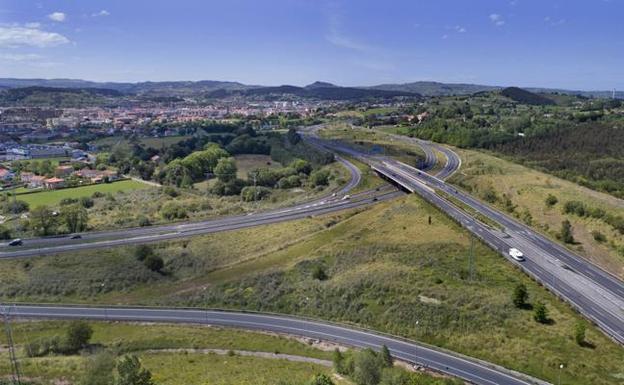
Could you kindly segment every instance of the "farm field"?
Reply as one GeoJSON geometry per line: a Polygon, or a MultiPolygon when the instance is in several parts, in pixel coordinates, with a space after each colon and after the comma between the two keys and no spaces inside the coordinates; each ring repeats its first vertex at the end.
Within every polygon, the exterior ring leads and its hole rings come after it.
{"type": "Polygon", "coordinates": [[[43,205],[53,206],[58,205],[63,198],[74,198],[89,197],[95,192],[100,192],[104,194],[112,193],[112,194],[123,191],[130,191],[151,188],[153,188],[147,184],[132,180],[122,180],[120,181],[70,188],[55,190],[48,190],[31,193],[24,193],[17,195],[19,199],[28,203],[31,208],[43,205]]]}

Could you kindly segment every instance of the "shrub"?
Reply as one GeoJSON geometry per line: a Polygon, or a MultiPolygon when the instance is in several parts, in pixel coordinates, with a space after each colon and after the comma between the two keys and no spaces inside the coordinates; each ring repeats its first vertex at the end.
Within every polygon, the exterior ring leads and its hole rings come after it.
{"type": "Polygon", "coordinates": [[[563,242],[571,244],[575,242],[572,231],[572,227],[570,222],[567,220],[562,221],[562,226],[559,235],[560,238],[563,242]]]}
{"type": "Polygon", "coordinates": [[[178,191],[175,187],[171,186],[166,186],[165,188],[164,186],[163,192],[167,195],[174,198],[180,195],[178,191]]]}
{"type": "Polygon", "coordinates": [[[12,235],[10,229],[5,226],[0,224],[0,239],[1,239],[5,240],[13,238],[10,236],[12,235]]]}
{"type": "Polygon", "coordinates": [[[592,235],[595,241],[602,243],[606,242],[607,240],[605,235],[599,231],[595,230],[593,232],[592,230],[592,235]]]}
{"type": "Polygon", "coordinates": [[[167,220],[182,219],[187,218],[187,212],[185,207],[178,203],[173,201],[165,203],[162,207],[160,211],[161,215],[167,220]]]}
{"type": "Polygon", "coordinates": [[[555,196],[551,194],[549,194],[546,199],[545,202],[548,207],[551,207],[557,204],[558,202],[558,198],[555,196]]]}
{"type": "Polygon", "coordinates": [[[140,215],[138,219],[138,225],[141,227],[151,226],[152,223],[151,222],[149,218],[143,215],[140,215]]]}
{"type": "Polygon", "coordinates": [[[160,272],[164,266],[164,262],[162,258],[156,255],[150,254],[144,260],[144,264],[149,270],[157,272],[160,272]]]}
{"type": "Polygon", "coordinates": [[[334,383],[331,379],[330,377],[325,374],[316,374],[308,383],[308,385],[334,385],[334,383]]]}
{"type": "Polygon", "coordinates": [[[277,184],[278,188],[282,189],[286,189],[293,188],[301,186],[301,180],[299,176],[297,175],[290,175],[292,176],[285,177],[280,179],[277,184]]]}
{"type": "Polygon", "coordinates": [[[586,333],[586,327],[584,322],[580,321],[576,324],[575,331],[575,340],[578,345],[583,346],[586,342],[585,343],[586,333]]]}
{"type": "Polygon", "coordinates": [[[329,184],[329,178],[330,174],[329,171],[325,170],[319,170],[317,171],[316,171],[311,174],[309,179],[310,183],[313,187],[320,186],[325,186],[329,184]]]}
{"type": "Polygon", "coordinates": [[[144,261],[147,257],[154,254],[151,246],[146,244],[141,244],[137,246],[136,246],[134,251],[134,255],[136,259],[140,261],[144,261]]]}
{"type": "Polygon", "coordinates": [[[540,301],[538,301],[535,306],[534,311],[534,320],[538,322],[544,324],[548,323],[549,319],[548,318],[548,311],[544,303],[540,301]]]}
{"type": "Polygon", "coordinates": [[[271,194],[271,189],[265,187],[259,186],[253,187],[255,186],[247,186],[242,189],[241,194],[241,199],[246,202],[256,201],[257,200],[261,200],[267,197],[271,194]]]}
{"type": "Polygon", "coordinates": [[[316,265],[313,270],[312,275],[313,278],[320,281],[326,280],[328,278],[326,273],[321,265],[316,265]]]}
{"type": "Polygon", "coordinates": [[[226,183],[220,180],[217,180],[210,190],[210,192],[216,195],[223,196],[227,196],[236,195],[240,194],[243,189],[246,185],[246,182],[240,179],[235,179],[226,183]]]}
{"type": "Polygon", "coordinates": [[[91,338],[93,330],[89,324],[83,321],[72,321],[67,330],[65,343],[67,352],[72,353],[76,352],[86,346],[91,338]]]}
{"type": "Polygon", "coordinates": [[[92,198],[86,197],[81,197],[80,200],[79,199],[81,205],[85,208],[90,208],[94,206],[94,202],[92,198]]]}
{"type": "Polygon", "coordinates": [[[512,301],[515,307],[520,308],[521,308],[526,305],[526,301],[528,300],[528,292],[526,286],[523,284],[518,284],[515,288],[513,294],[512,301]]]}

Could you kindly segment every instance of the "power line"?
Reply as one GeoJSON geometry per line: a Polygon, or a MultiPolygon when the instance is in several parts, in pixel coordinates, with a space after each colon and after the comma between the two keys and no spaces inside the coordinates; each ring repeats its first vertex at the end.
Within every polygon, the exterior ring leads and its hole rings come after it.
{"type": "Polygon", "coordinates": [[[5,332],[7,337],[7,341],[9,346],[9,358],[11,362],[11,366],[13,379],[13,384],[21,385],[21,376],[19,368],[19,364],[16,356],[10,320],[10,308],[4,305],[3,309],[3,313],[5,326],[5,332]]]}

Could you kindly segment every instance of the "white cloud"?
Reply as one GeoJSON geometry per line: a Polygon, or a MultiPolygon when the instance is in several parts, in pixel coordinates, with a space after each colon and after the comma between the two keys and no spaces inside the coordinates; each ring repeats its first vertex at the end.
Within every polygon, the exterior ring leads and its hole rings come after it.
{"type": "Polygon", "coordinates": [[[44,31],[38,28],[14,25],[4,26],[0,25],[0,48],[12,48],[24,46],[29,46],[42,48],[47,47],[51,47],[69,43],[69,39],[59,33],[44,31]]]}
{"type": "Polygon", "coordinates": [[[40,28],[41,26],[41,24],[37,22],[30,22],[25,24],[25,27],[30,28],[40,28]]]}
{"type": "Polygon", "coordinates": [[[29,53],[30,54],[24,54],[4,53],[0,53],[0,60],[7,61],[19,62],[30,61],[39,60],[43,58],[41,55],[29,53]]]}
{"type": "Polygon", "coordinates": [[[110,14],[110,12],[106,10],[101,10],[101,11],[91,14],[92,17],[100,17],[109,16],[110,14]]]}
{"type": "Polygon", "coordinates": [[[58,22],[62,22],[66,20],[66,14],[62,12],[57,12],[59,11],[49,14],[48,17],[49,19],[58,22]]]}
{"type": "Polygon", "coordinates": [[[371,50],[371,47],[355,40],[346,35],[341,31],[342,27],[342,23],[340,17],[335,13],[329,14],[329,26],[328,31],[325,36],[325,39],[332,44],[336,46],[362,52],[371,50]]]}
{"type": "Polygon", "coordinates": [[[460,33],[464,33],[467,32],[466,28],[463,27],[458,25],[459,26],[455,26],[455,28],[456,32],[460,33]]]}
{"type": "Polygon", "coordinates": [[[492,23],[497,26],[501,26],[505,24],[505,22],[500,14],[493,13],[489,15],[489,18],[492,23]]]}

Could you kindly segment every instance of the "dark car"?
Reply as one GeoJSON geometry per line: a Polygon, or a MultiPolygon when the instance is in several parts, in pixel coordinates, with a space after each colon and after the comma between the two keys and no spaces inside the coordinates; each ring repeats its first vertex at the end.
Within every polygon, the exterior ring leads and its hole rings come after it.
{"type": "Polygon", "coordinates": [[[23,242],[22,240],[18,238],[13,240],[8,243],[9,246],[19,246],[23,244],[23,242]]]}
{"type": "Polygon", "coordinates": [[[83,237],[79,234],[75,234],[71,236],[70,239],[80,239],[83,237]]]}

